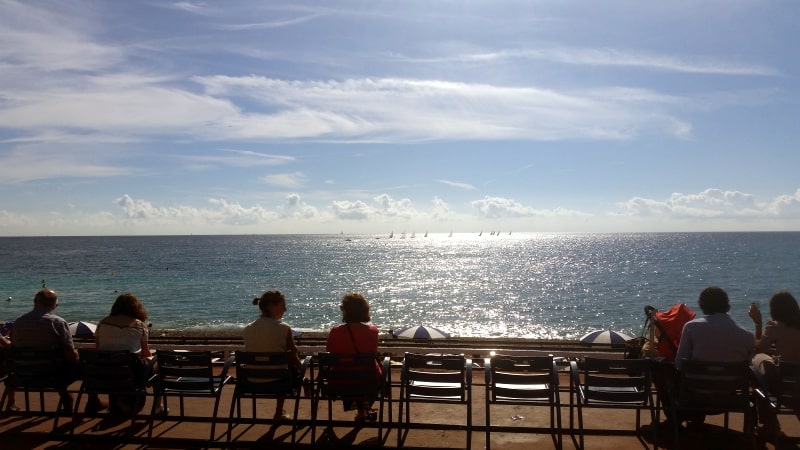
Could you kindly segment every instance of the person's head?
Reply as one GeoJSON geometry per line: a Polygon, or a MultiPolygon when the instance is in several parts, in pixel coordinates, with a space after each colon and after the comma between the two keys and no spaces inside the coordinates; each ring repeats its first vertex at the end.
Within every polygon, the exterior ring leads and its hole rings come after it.
{"type": "Polygon", "coordinates": [[[253,298],[253,304],[259,307],[262,316],[269,317],[278,320],[280,320],[286,311],[286,303],[285,296],[277,290],[265,291],[260,297],[253,298]]]}
{"type": "Polygon", "coordinates": [[[370,306],[364,296],[358,293],[350,292],[344,295],[341,302],[340,308],[342,312],[342,320],[346,323],[365,323],[371,321],[370,310],[370,306]]]}
{"type": "Polygon", "coordinates": [[[122,315],[132,317],[144,322],[148,317],[147,311],[137,297],[131,293],[124,293],[118,296],[111,309],[110,316],[122,315]]]}
{"type": "Polygon", "coordinates": [[[730,309],[729,299],[727,293],[722,289],[716,286],[710,286],[702,291],[699,297],[698,302],[699,306],[704,314],[709,315],[717,313],[727,313],[730,309]]]}
{"type": "Polygon", "coordinates": [[[795,298],[787,291],[783,290],[776,293],[772,296],[769,303],[771,320],[782,323],[793,328],[800,328],[800,308],[795,298]]]}
{"type": "Polygon", "coordinates": [[[54,309],[58,304],[58,296],[56,292],[52,289],[48,288],[44,288],[37,292],[34,299],[34,305],[38,307],[50,309],[54,309]]]}

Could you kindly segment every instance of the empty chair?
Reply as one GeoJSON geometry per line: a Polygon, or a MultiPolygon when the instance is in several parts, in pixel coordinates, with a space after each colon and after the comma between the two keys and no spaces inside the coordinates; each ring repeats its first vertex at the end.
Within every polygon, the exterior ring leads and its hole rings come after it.
{"type": "MultiPolygon", "coordinates": [[[[486,397],[485,411],[486,415],[486,450],[491,449],[491,441],[490,434],[493,428],[491,424],[491,404],[501,405],[543,406],[549,408],[550,422],[550,432],[554,434],[554,441],[557,448],[562,449],[561,415],[560,411],[559,382],[556,364],[552,356],[510,356],[496,355],[486,359],[484,369],[485,373],[486,397]]],[[[513,432],[527,431],[521,427],[514,427],[507,430],[513,432]]]]}
{"type": "Polygon", "coordinates": [[[372,353],[344,354],[320,353],[317,358],[317,368],[316,381],[314,389],[314,404],[312,408],[312,442],[316,438],[315,434],[319,403],[327,400],[328,412],[328,422],[332,421],[333,401],[340,400],[344,402],[363,402],[370,403],[377,401],[379,405],[377,418],[379,439],[383,440],[383,421],[385,402],[389,401],[389,423],[392,423],[391,396],[391,382],[390,361],[389,357],[384,357],[379,364],[381,371],[379,375],[376,369],[376,355],[372,353]]]}
{"type": "Polygon", "coordinates": [[[24,412],[32,412],[30,394],[34,393],[38,394],[39,414],[54,416],[53,431],[57,429],[59,418],[62,413],[71,414],[73,406],[71,395],[67,392],[68,386],[75,378],[76,369],[64,364],[63,352],[50,349],[11,347],[10,349],[10,359],[8,377],[6,381],[6,388],[0,401],[0,411],[6,411],[10,400],[9,393],[14,390],[17,400],[22,393],[24,399],[24,412]],[[55,393],[60,396],[55,411],[45,411],[45,393],[55,393]]]}
{"type": "Polygon", "coordinates": [[[224,387],[232,378],[227,374],[234,357],[230,355],[226,360],[220,373],[216,374],[213,367],[213,362],[216,356],[212,351],[186,351],[156,350],[157,368],[152,380],[154,388],[154,397],[149,424],[148,439],[152,436],[155,416],[163,398],[164,414],[168,411],[168,397],[178,396],[180,406],[178,418],[185,417],[184,402],[184,397],[207,397],[215,399],[212,413],[210,440],[214,439],[216,422],[221,393],[224,387]]]}
{"type": "Polygon", "coordinates": [[[235,387],[231,404],[227,437],[230,441],[232,433],[234,410],[237,414],[237,419],[241,420],[241,404],[243,399],[252,399],[252,419],[256,421],[256,399],[263,398],[277,399],[282,398],[294,398],[295,404],[292,419],[291,443],[295,444],[295,423],[297,419],[301,397],[303,384],[306,379],[306,372],[311,362],[311,355],[301,360],[301,366],[296,368],[291,354],[286,352],[250,352],[236,351],[235,356],[236,378],[235,387]]]}
{"type": "MultiPolygon", "coordinates": [[[[467,358],[463,355],[445,355],[441,354],[429,355],[405,353],[402,367],[400,385],[398,447],[401,447],[404,437],[409,432],[411,419],[411,404],[419,402],[460,404],[465,405],[466,413],[466,449],[471,449],[472,417],[472,360],[467,358]]],[[[435,424],[447,428],[447,424],[435,424]]]]}
{"type": "Polygon", "coordinates": [[[752,399],[750,388],[752,373],[748,362],[716,362],[693,360],[683,360],[679,374],[679,381],[670,394],[670,402],[672,417],[680,420],[673,420],[676,448],[680,448],[679,432],[681,419],[709,414],[724,414],[724,429],[729,430],[729,413],[743,413],[743,432],[750,439],[754,438],[755,421],[752,412],[752,399]]]}
{"type": "Polygon", "coordinates": [[[145,382],[147,369],[140,359],[138,355],[125,351],[100,351],[93,349],[79,349],[81,369],[81,384],[73,414],[73,433],[81,416],[78,412],[80,408],[81,401],[84,396],[95,396],[99,394],[107,394],[110,398],[110,408],[120,413],[129,415],[133,427],[137,414],[145,404],[146,396],[145,382]]]}
{"type": "MultiPolygon", "coordinates": [[[[585,357],[583,361],[583,379],[581,379],[581,371],[575,361],[571,362],[570,417],[570,430],[575,433],[574,413],[576,408],[578,418],[579,448],[584,449],[584,428],[583,409],[588,408],[636,409],[636,429],[641,430],[641,410],[648,410],[653,424],[657,424],[656,411],[651,388],[651,361],[646,359],[610,359],[585,357]]],[[[654,439],[654,448],[657,448],[657,435],[654,439]]],[[[653,426],[654,432],[658,428],[653,426]]]]}

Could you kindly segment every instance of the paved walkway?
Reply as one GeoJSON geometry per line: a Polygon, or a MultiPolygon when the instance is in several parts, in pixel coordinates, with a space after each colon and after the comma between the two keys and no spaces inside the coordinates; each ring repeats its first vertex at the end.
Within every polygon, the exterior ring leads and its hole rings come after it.
{"type": "MultiPolygon", "coordinates": [[[[273,426],[267,423],[235,423],[230,444],[226,436],[232,386],[227,386],[223,394],[214,441],[209,441],[212,399],[186,399],[186,415],[195,415],[193,419],[177,420],[178,404],[173,400],[169,419],[156,422],[153,439],[147,440],[147,415],[140,416],[132,430],[127,430],[130,422],[116,423],[108,419],[87,419],[77,427],[73,436],[69,434],[69,419],[62,418],[58,432],[51,435],[52,419],[11,415],[0,416],[0,449],[123,449],[254,448],[260,447],[281,448],[311,447],[310,400],[301,400],[296,446],[291,446],[291,426],[285,425],[273,426]]],[[[465,448],[467,435],[464,428],[466,408],[461,405],[412,404],[413,428],[404,437],[403,448],[418,449],[444,449],[465,448]],[[433,422],[446,424],[446,430],[433,426],[433,422]]],[[[653,436],[649,417],[643,414],[640,434],[635,429],[635,411],[590,409],[584,411],[585,425],[594,429],[585,436],[586,448],[592,450],[644,449],[653,447],[653,436]]],[[[554,436],[549,433],[549,416],[547,408],[519,406],[492,406],[492,425],[504,427],[535,427],[540,433],[511,432],[491,433],[491,449],[555,449],[554,436]]],[[[337,448],[382,446],[392,448],[399,446],[397,428],[385,429],[380,437],[374,423],[364,427],[354,427],[352,412],[343,412],[340,403],[333,404],[334,427],[317,426],[315,448],[337,448]]],[[[731,420],[732,432],[727,435],[722,432],[722,416],[709,416],[704,432],[684,432],[681,438],[681,448],[702,450],[752,448],[741,434],[741,416],[734,415],[731,420]]],[[[473,418],[472,449],[484,449],[486,443],[483,375],[480,371],[474,375],[473,398],[473,418]]],[[[562,392],[562,408],[565,450],[577,449],[577,437],[569,433],[569,394],[562,392]]],[[[800,437],[800,422],[794,417],[781,417],[782,428],[788,436],[800,437]]],[[[757,442],[756,449],[797,449],[800,439],[792,439],[776,447],[772,443],[757,442]]],[[[257,401],[259,417],[271,417],[274,407],[272,400],[257,401]]],[[[675,448],[670,433],[661,433],[659,443],[661,448],[675,448]]],[[[327,418],[327,404],[321,403],[319,418],[327,418]]],[[[57,398],[48,396],[45,404],[52,410],[57,398]]],[[[397,403],[393,407],[393,420],[397,420],[397,403]]],[[[249,418],[249,407],[244,407],[243,414],[249,418]]],[[[286,401],[287,410],[293,407],[293,401],[286,401]]],[[[568,381],[564,375],[561,386],[568,386],[568,381]]],[[[149,412],[151,398],[143,411],[149,412]]]]}

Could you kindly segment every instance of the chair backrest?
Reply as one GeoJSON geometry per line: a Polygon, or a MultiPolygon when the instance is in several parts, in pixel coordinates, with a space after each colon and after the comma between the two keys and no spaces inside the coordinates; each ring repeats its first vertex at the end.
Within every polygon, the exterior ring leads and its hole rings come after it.
{"type": "Polygon", "coordinates": [[[159,386],[163,389],[190,391],[206,391],[210,394],[214,393],[218,386],[219,382],[214,376],[212,363],[214,356],[211,351],[184,351],[162,350],[156,350],[158,380],[159,386]]]}
{"type": "Polygon", "coordinates": [[[497,355],[489,358],[487,382],[491,402],[544,400],[551,402],[557,400],[559,383],[555,364],[552,356],[511,356],[497,355]]]}
{"type": "Polygon", "coordinates": [[[749,408],[750,400],[751,370],[748,362],[716,362],[692,360],[684,360],[681,366],[677,400],[681,409],[724,411],[743,411],[749,408]]]}
{"type": "Polygon", "coordinates": [[[81,390],[96,393],[113,393],[133,391],[143,386],[143,371],[144,367],[138,356],[127,351],[100,351],[93,349],[79,349],[81,377],[82,379],[81,390]]]}
{"type": "Polygon", "coordinates": [[[583,394],[587,403],[594,401],[624,404],[645,404],[651,400],[651,361],[646,359],[612,359],[589,357],[585,357],[583,362],[584,366],[583,394]]]}
{"type": "Polygon", "coordinates": [[[377,395],[382,380],[379,371],[375,354],[371,353],[341,354],[321,353],[317,357],[318,366],[317,383],[318,391],[321,395],[326,397],[353,398],[377,395]]]}
{"type": "Polygon", "coordinates": [[[63,357],[63,351],[59,350],[16,347],[12,346],[10,350],[11,360],[9,381],[16,389],[31,390],[59,390],[65,387],[67,378],[64,373],[66,367],[63,357]]]}
{"type": "Polygon", "coordinates": [[[250,352],[236,351],[235,356],[236,378],[236,388],[239,394],[274,395],[288,395],[294,393],[299,386],[299,381],[290,352],[250,352]]]}
{"type": "Polygon", "coordinates": [[[429,401],[454,401],[465,402],[470,399],[469,394],[471,387],[471,360],[468,362],[464,355],[424,354],[405,353],[401,378],[401,382],[404,389],[406,398],[420,398],[429,401]]]}

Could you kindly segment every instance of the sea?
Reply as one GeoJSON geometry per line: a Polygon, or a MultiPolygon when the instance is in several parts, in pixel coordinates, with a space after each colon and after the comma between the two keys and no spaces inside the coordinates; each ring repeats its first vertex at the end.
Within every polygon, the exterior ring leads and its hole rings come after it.
{"type": "Polygon", "coordinates": [[[35,292],[44,286],[57,290],[61,302],[55,312],[69,321],[97,322],[106,315],[118,294],[133,291],[146,306],[154,330],[239,330],[259,315],[251,300],[266,290],[278,290],[286,294],[288,310],[283,320],[299,331],[324,331],[341,322],[340,299],[348,291],[358,291],[370,301],[373,322],[383,332],[416,325],[432,326],[462,337],[506,337],[544,339],[576,339],[593,330],[609,329],[635,336],[642,333],[647,304],[662,310],[683,302],[699,313],[697,298],[703,288],[717,284],[729,293],[733,319],[750,329],[753,325],[746,313],[751,302],[759,302],[766,313],[770,296],[781,288],[800,294],[800,232],[587,234],[483,232],[475,233],[348,235],[125,236],[103,237],[0,237],[0,320],[12,320],[31,309],[35,292]]]}

